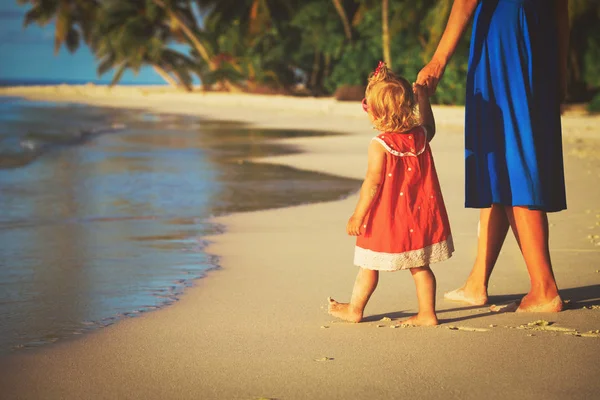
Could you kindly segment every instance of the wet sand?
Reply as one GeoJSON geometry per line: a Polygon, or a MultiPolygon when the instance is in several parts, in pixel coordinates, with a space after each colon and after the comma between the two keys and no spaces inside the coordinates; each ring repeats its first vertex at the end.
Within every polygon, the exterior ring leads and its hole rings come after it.
{"type": "MultiPolygon", "coordinates": [[[[389,328],[416,311],[417,304],[411,276],[403,271],[381,275],[379,286],[366,311],[366,321],[357,325],[333,321],[326,313],[326,297],[348,300],[357,269],[352,266],[354,240],[344,234],[345,223],[357,200],[357,195],[335,202],[229,215],[213,220],[226,226],[226,234],[212,237],[208,252],[219,256],[221,269],[196,282],[175,306],[119,323],[76,340],[0,358],[0,390],[8,399],[108,398],[297,399],[450,398],[531,399],[595,398],[600,390],[598,355],[600,351],[600,272],[600,152],[598,117],[567,115],[563,118],[568,210],[551,216],[551,254],[563,298],[570,301],[562,314],[538,314],[490,313],[486,307],[472,307],[444,301],[441,294],[460,285],[468,273],[475,254],[477,211],[463,209],[462,108],[435,107],[438,133],[432,145],[457,249],[451,260],[432,266],[438,280],[438,306],[441,325],[435,328],[389,328]]],[[[85,95],[41,91],[34,96],[77,100],[94,104],[134,103],[138,106],[247,122],[263,128],[289,129],[298,127],[347,133],[343,136],[282,139],[302,152],[265,158],[261,161],[362,179],[366,165],[366,146],[374,133],[357,103],[338,104],[327,99],[254,98],[250,96],[232,96],[229,104],[220,95],[148,94],[128,90],[111,97],[92,92],[85,95]]],[[[513,237],[508,237],[490,286],[491,303],[502,304],[517,299],[528,290],[528,276],[513,237]]]]}
{"type": "Polygon", "coordinates": [[[236,212],[251,211],[340,199],[356,191],[361,181],[282,166],[248,162],[250,158],[295,153],[293,148],[272,143],[277,138],[325,135],[317,131],[257,129],[242,123],[212,121],[193,116],[153,113],[140,110],[88,107],[77,104],[26,102],[19,99],[0,98],[0,264],[0,354],[51,343],[177,302],[182,291],[208,270],[216,268],[213,258],[204,252],[204,236],[220,231],[220,225],[207,222],[210,217],[236,212]]]}

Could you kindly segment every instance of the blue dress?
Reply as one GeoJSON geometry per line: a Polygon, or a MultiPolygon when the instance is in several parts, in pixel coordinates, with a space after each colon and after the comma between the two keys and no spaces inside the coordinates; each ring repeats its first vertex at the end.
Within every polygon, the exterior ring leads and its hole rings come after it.
{"type": "Polygon", "coordinates": [[[481,0],[476,9],[471,42],[467,83],[465,134],[466,192],[466,207],[486,208],[495,203],[511,206],[523,206],[548,212],[560,211],[566,208],[558,82],[557,32],[554,2],[550,0],[481,0]]]}

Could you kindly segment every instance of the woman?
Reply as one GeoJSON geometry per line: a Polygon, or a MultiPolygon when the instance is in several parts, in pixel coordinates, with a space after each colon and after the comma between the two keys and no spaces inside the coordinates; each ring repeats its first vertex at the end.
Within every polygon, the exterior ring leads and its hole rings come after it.
{"type": "Polygon", "coordinates": [[[426,86],[433,93],[471,17],[475,13],[470,50],[467,89],[465,130],[466,186],[466,207],[480,208],[480,227],[477,255],[473,268],[464,286],[445,294],[445,298],[475,305],[486,305],[488,281],[510,226],[519,245],[528,269],[531,285],[529,292],[521,301],[517,311],[544,312],[559,312],[563,307],[552,269],[548,245],[548,213],[566,209],[560,118],[560,103],[564,97],[566,86],[566,56],[568,41],[568,0],[455,0],[445,30],[432,60],[419,72],[416,83],[426,86]]]}

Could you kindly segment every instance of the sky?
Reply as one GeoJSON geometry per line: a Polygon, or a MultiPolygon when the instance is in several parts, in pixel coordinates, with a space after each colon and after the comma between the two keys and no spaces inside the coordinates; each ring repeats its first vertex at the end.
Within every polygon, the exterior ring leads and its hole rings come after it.
{"type": "MultiPolygon", "coordinates": [[[[0,80],[47,80],[67,82],[73,80],[91,82],[109,82],[112,77],[112,70],[99,78],[96,73],[96,60],[86,45],[81,45],[74,54],[69,53],[63,46],[58,54],[54,55],[54,24],[52,23],[42,28],[32,23],[27,28],[23,28],[23,16],[30,7],[17,5],[16,0],[0,0],[0,80]]],[[[165,82],[149,67],[144,67],[137,76],[131,71],[127,71],[121,80],[122,83],[152,84],[161,84],[165,82]]]]}

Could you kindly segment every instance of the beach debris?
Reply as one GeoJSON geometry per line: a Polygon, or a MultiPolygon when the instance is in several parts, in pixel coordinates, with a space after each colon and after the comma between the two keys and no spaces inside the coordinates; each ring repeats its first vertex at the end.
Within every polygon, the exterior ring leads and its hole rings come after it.
{"type": "Polygon", "coordinates": [[[386,325],[379,324],[375,326],[378,328],[386,327],[384,326],[386,325]]]}
{"type": "Polygon", "coordinates": [[[391,318],[387,317],[383,317],[380,321],[385,322],[390,322],[392,321],[391,318]]]}
{"type": "Polygon", "coordinates": [[[321,362],[332,361],[335,359],[331,357],[321,357],[319,358],[315,358],[314,361],[321,362]]]}
{"type": "Polygon", "coordinates": [[[512,312],[516,311],[520,303],[516,302],[511,302],[511,303],[500,305],[492,305],[489,307],[490,311],[498,313],[511,312],[512,312]]]}
{"type": "Polygon", "coordinates": [[[486,332],[490,330],[483,328],[468,327],[462,326],[455,326],[451,325],[447,327],[447,328],[451,330],[456,330],[474,332],[486,332]]]}
{"type": "Polygon", "coordinates": [[[566,332],[576,332],[576,329],[561,327],[563,326],[554,326],[552,322],[547,321],[543,319],[539,319],[536,321],[530,322],[527,324],[518,326],[517,329],[522,329],[540,331],[566,332]]]}
{"type": "Polygon", "coordinates": [[[393,328],[398,328],[398,325],[391,325],[388,327],[393,328]]]}
{"type": "Polygon", "coordinates": [[[493,328],[498,326],[495,324],[490,324],[489,327],[492,328],[493,328]]]}
{"type": "Polygon", "coordinates": [[[526,336],[532,337],[536,335],[533,334],[529,334],[526,336]]]}
{"type": "Polygon", "coordinates": [[[327,329],[330,327],[326,325],[322,325],[322,326],[319,327],[323,329],[327,329]]]}
{"type": "Polygon", "coordinates": [[[600,338],[600,330],[590,330],[592,331],[585,332],[580,334],[581,337],[587,337],[600,338]]]}
{"type": "MultiPolygon", "coordinates": [[[[544,331],[560,333],[576,336],[581,336],[582,334],[577,329],[565,327],[558,326],[552,325],[555,323],[544,320],[538,320],[516,327],[516,329],[534,331],[544,331]]],[[[596,337],[593,332],[586,332],[585,334],[591,337],[596,337]]]]}
{"type": "Polygon", "coordinates": [[[538,321],[531,322],[526,325],[529,327],[534,327],[545,326],[549,326],[551,323],[549,321],[543,320],[536,320],[538,321]]]}

